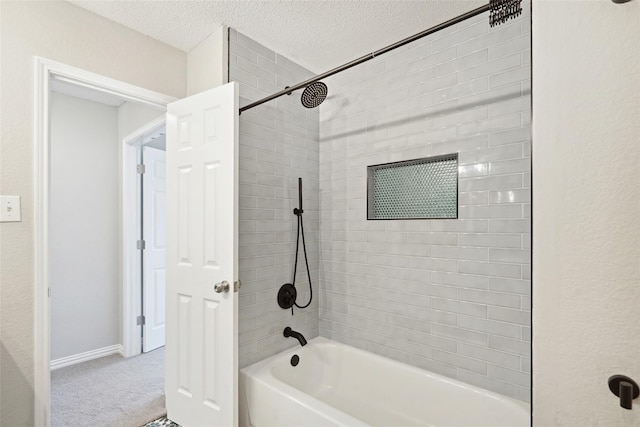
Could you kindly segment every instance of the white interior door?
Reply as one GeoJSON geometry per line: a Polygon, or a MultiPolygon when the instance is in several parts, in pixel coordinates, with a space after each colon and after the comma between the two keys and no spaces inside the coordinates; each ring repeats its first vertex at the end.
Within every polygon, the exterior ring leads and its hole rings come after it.
{"type": "Polygon", "coordinates": [[[238,95],[236,83],[231,83],[170,104],[167,114],[167,308],[165,389],[168,417],[184,427],[205,426],[237,427],[237,295],[234,291],[234,283],[237,279],[238,149],[238,95]],[[215,290],[215,284],[229,282],[229,289],[226,293],[221,285],[215,290]]]}
{"type": "Polygon", "coordinates": [[[145,248],[143,252],[143,313],[145,320],[143,328],[143,352],[151,351],[165,345],[165,326],[166,270],[165,266],[166,230],[166,208],[165,151],[149,147],[143,147],[143,159],[146,169],[143,175],[143,238],[145,242],[145,248]]]}

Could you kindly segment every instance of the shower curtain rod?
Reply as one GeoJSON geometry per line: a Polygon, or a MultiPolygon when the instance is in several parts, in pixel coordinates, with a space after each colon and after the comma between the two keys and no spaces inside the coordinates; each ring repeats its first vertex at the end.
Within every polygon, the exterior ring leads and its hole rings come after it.
{"type": "Polygon", "coordinates": [[[247,110],[294,91],[305,87],[313,83],[365,62],[390,51],[451,26],[470,18],[485,12],[491,10],[491,4],[487,4],[437,25],[392,44],[340,66],[311,78],[302,82],[284,89],[271,95],[249,104],[239,109],[240,114],[247,110]]]}

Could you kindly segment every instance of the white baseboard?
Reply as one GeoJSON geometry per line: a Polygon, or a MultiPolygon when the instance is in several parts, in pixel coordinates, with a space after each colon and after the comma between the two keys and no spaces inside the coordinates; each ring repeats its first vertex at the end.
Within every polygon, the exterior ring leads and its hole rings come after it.
{"type": "Polygon", "coordinates": [[[123,346],[120,344],[109,346],[61,358],[55,360],[51,360],[50,365],[50,369],[53,370],[72,365],[107,356],[114,354],[118,354],[123,355],[123,346]]]}

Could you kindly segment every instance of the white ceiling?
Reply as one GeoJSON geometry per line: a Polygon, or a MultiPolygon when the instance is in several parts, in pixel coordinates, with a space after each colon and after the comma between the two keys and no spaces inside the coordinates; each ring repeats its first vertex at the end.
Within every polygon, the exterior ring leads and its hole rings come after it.
{"type": "Polygon", "coordinates": [[[217,26],[224,24],[234,28],[271,49],[317,73],[323,72],[364,55],[487,3],[488,0],[310,0],[241,0],[218,1],[81,0],[69,0],[75,4],[184,51],[189,51],[212,32],[217,26]]]}

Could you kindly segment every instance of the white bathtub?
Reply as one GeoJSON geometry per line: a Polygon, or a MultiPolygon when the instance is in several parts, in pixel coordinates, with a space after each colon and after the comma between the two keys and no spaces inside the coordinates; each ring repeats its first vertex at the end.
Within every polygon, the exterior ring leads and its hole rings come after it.
{"type": "Polygon", "coordinates": [[[304,347],[298,346],[240,370],[240,427],[247,427],[373,427],[435,426],[440,427],[524,427],[530,425],[529,405],[479,388],[323,338],[319,337],[312,340],[304,347]],[[291,366],[290,359],[293,354],[299,355],[300,361],[296,367],[291,366]]]}

